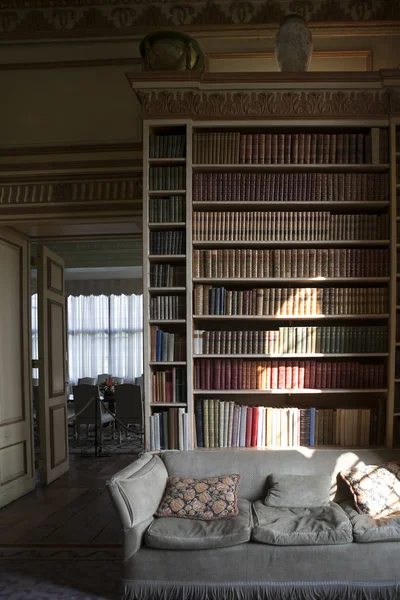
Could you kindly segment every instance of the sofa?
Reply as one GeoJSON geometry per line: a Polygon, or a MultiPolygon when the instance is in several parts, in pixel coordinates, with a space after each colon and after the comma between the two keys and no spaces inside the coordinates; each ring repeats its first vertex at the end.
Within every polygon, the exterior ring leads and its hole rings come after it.
{"type": "Polygon", "coordinates": [[[196,450],[187,452],[167,451],[160,456],[146,454],[112,477],[107,486],[122,525],[123,539],[123,599],[128,600],[377,600],[400,600],[400,518],[389,520],[391,532],[387,540],[379,541],[381,523],[354,511],[352,496],[348,487],[338,473],[361,463],[368,465],[400,460],[400,451],[387,449],[338,449],[287,448],[267,450],[196,450]],[[330,500],[344,509],[349,508],[349,518],[337,544],[329,538],[321,538],[318,543],[285,541],[286,530],[285,519],[275,520],[272,538],[264,535],[262,506],[270,473],[303,476],[331,477],[330,500]],[[239,516],[211,521],[201,521],[182,518],[153,517],[164,494],[168,477],[201,478],[234,473],[242,475],[238,489],[239,516]],[[362,542],[354,540],[353,527],[358,528],[360,518],[365,536],[362,542]]]}

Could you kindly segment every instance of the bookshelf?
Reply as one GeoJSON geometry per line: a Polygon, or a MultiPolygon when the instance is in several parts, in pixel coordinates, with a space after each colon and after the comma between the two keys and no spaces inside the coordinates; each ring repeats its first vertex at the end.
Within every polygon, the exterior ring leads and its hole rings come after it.
{"type": "MultiPolygon", "coordinates": [[[[230,121],[228,99],[224,120],[206,114],[217,109],[207,100],[212,94],[202,82],[184,84],[204,91],[180,92],[180,78],[164,88],[151,74],[134,75],[144,108],[144,190],[145,340],[146,450],[161,451],[171,434],[172,410],[178,421],[175,446],[182,449],[198,447],[341,446],[355,447],[400,445],[400,264],[397,259],[400,248],[400,121],[381,113],[356,114],[320,118],[300,117],[248,117],[242,104],[230,121]],[[153,135],[184,135],[185,156],[151,156],[150,149],[153,135]],[[169,368],[180,368],[186,377],[185,399],[158,401],[169,368]],[[154,359],[154,336],[174,333],[186,340],[182,353],[172,361],[161,355],[154,359]],[[158,414],[158,433],[150,426],[151,418],[158,414]],[[173,253],[170,249],[180,232],[184,234],[173,253]],[[191,104],[191,94],[205,104],[191,104]],[[163,118],[163,111],[171,112],[170,118],[163,118]],[[166,97],[177,103],[167,106],[166,97]]],[[[221,97],[227,99],[230,93],[220,84],[221,97]]]]}

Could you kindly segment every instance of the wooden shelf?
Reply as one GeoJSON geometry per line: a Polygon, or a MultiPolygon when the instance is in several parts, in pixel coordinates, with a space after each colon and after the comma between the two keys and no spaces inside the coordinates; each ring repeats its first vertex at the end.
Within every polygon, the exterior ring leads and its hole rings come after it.
{"type": "Polygon", "coordinates": [[[186,361],[151,361],[149,364],[152,366],[166,366],[164,365],[171,366],[182,366],[186,365],[186,361]]]}
{"type": "Polygon", "coordinates": [[[362,314],[340,315],[331,315],[327,314],[319,315],[243,315],[193,315],[193,319],[202,320],[281,320],[320,320],[324,319],[329,320],[333,319],[336,320],[342,319],[347,320],[379,320],[386,319],[390,316],[387,312],[382,314],[362,314]]]}
{"type": "Polygon", "coordinates": [[[182,195],[186,194],[186,190],[148,190],[149,197],[150,196],[158,196],[177,195],[182,195]]]}
{"type": "Polygon", "coordinates": [[[212,172],[225,171],[274,172],[316,172],[320,171],[327,172],[380,172],[389,170],[389,164],[225,164],[193,164],[193,171],[205,171],[212,172]]]}
{"type": "Polygon", "coordinates": [[[257,390],[253,389],[237,390],[193,390],[193,393],[197,395],[205,395],[210,394],[214,395],[239,394],[253,395],[268,394],[344,394],[354,394],[365,393],[369,394],[376,393],[387,393],[387,388],[367,389],[304,389],[279,389],[257,390]]]}
{"type": "Polygon", "coordinates": [[[165,323],[172,324],[184,324],[186,323],[186,319],[149,319],[148,323],[152,325],[157,324],[167,324],[165,323]]]}
{"type": "Polygon", "coordinates": [[[147,290],[151,293],[175,293],[184,292],[186,291],[186,287],[151,287],[147,290]]]}
{"type": "Polygon", "coordinates": [[[302,211],[305,208],[318,208],[323,207],[330,210],[355,208],[366,209],[375,209],[386,208],[390,205],[389,201],[195,201],[192,208],[199,209],[207,209],[208,206],[212,210],[219,208],[223,209],[227,208],[231,209],[235,208],[239,211],[244,211],[250,208],[262,209],[269,208],[273,210],[281,208],[285,209],[290,208],[297,208],[302,211]]]}
{"type": "Polygon", "coordinates": [[[287,354],[193,354],[194,359],[222,358],[235,359],[247,358],[245,359],[267,359],[271,358],[275,359],[286,358],[292,359],[305,358],[336,358],[361,357],[365,358],[374,357],[388,357],[389,353],[364,353],[361,352],[357,353],[301,353],[293,354],[295,353],[287,354]]]}
{"type": "Polygon", "coordinates": [[[262,241],[236,241],[232,240],[220,241],[193,241],[193,248],[207,248],[244,247],[248,248],[253,247],[259,247],[263,248],[274,247],[361,247],[375,247],[388,246],[391,240],[383,240],[304,240],[298,241],[294,240],[284,241],[278,240],[274,241],[270,240],[262,241]]]}
{"type": "Polygon", "coordinates": [[[167,255],[161,254],[163,255],[150,255],[148,256],[148,260],[154,262],[178,262],[184,260],[186,260],[186,256],[185,254],[181,255],[167,255]]]}
{"type": "Polygon", "coordinates": [[[149,223],[148,226],[150,230],[166,229],[170,230],[171,229],[178,229],[185,228],[186,226],[186,222],[166,222],[164,223],[149,223]]]}
{"type": "Polygon", "coordinates": [[[186,403],[168,402],[151,402],[150,405],[152,407],[163,407],[161,408],[168,407],[186,407],[187,405],[186,403]]]}
{"type": "Polygon", "coordinates": [[[241,285],[256,284],[262,284],[262,287],[271,285],[274,286],[279,283],[296,283],[301,284],[314,283],[318,284],[331,283],[386,283],[390,281],[390,277],[350,277],[334,278],[326,277],[304,278],[277,278],[271,277],[267,279],[265,278],[193,278],[193,284],[209,284],[224,283],[241,285]]]}
{"type": "Polygon", "coordinates": [[[150,166],[155,165],[153,166],[172,165],[176,164],[179,165],[186,164],[186,158],[148,158],[148,163],[150,166]]]}

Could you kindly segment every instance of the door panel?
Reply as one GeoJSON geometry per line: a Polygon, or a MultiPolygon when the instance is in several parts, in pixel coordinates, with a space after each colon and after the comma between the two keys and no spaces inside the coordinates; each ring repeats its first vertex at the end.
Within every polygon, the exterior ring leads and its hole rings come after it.
{"type": "Polygon", "coordinates": [[[44,246],[40,246],[37,259],[38,279],[39,339],[39,403],[40,425],[40,471],[42,483],[49,484],[69,469],[68,444],[67,399],[65,391],[66,373],[66,344],[65,321],[64,276],[64,265],[62,260],[44,246]]]}
{"type": "Polygon", "coordinates": [[[0,268],[2,279],[0,298],[0,505],[1,507],[35,488],[34,466],[31,364],[30,351],[30,276],[29,243],[24,239],[0,228],[0,268]]]}

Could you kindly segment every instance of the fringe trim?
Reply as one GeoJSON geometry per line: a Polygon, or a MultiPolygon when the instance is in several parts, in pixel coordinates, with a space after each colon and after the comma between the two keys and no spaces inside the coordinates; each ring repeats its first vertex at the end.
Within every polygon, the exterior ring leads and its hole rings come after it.
{"type": "Polygon", "coordinates": [[[125,580],[123,599],[128,600],[400,600],[400,581],[364,582],[335,581],[321,582],[306,581],[294,582],[252,582],[218,583],[142,581],[125,580]]]}

